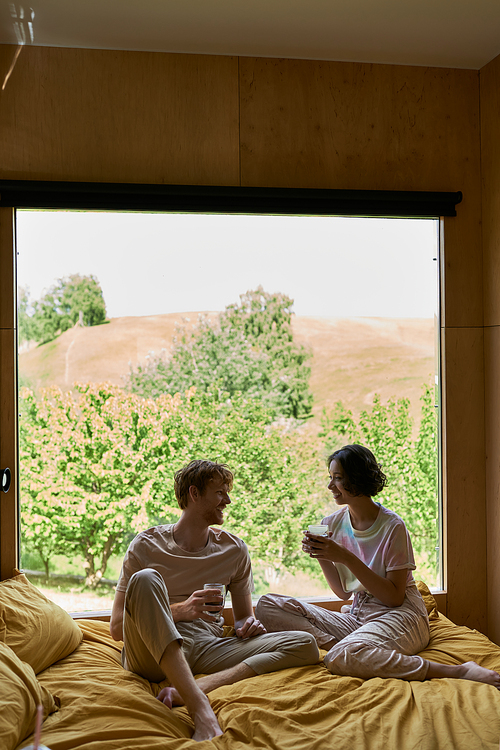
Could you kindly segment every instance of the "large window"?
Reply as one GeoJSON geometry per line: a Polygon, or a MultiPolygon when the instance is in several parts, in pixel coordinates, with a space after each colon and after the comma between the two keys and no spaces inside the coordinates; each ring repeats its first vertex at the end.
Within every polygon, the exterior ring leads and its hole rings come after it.
{"type": "Polygon", "coordinates": [[[227,462],[235,472],[233,501],[225,526],[245,539],[253,557],[257,594],[272,588],[302,596],[331,595],[316,567],[300,553],[301,529],[332,511],[324,456],[346,442],[361,442],[372,448],[391,481],[380,500],[403,517],[412,535],[418,566],[416,574],[435,588],[441,587],[438,494],[438,353],[436,349],[438,220],[173,213],[122,213],[18,210],[17,214],[22,564],[34,581],[70,611],[110,608],[124,548],[137,531],[152,524],[174,522],[179,515],[172,489],[172,472],[189,459],[202,456],[227,462]]]}

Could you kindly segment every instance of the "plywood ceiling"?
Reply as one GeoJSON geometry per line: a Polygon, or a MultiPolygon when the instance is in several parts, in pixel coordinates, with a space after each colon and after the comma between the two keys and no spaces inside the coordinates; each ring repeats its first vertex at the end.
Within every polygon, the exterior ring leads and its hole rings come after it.
{"type": "Polygon", "coordinates": [[[500,0],[331,0],[31,0],[30,6],[5,0],[0,5],[0,43],[17,43],[19,39],[41,46],[139,50],[171,52],[354,61],[479,69],[500,53],[500,0]]]}

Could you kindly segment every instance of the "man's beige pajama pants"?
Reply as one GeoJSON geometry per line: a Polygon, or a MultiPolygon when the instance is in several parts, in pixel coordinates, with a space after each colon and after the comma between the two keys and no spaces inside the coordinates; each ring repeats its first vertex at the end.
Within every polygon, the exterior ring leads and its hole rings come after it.
{"type": "Polygon", "coordinates": [[[167,646],[176,639],[181,644],[187,661],[194,674],[218,672],[244,662],[258,674],[262,674],[290,667],[302,666],[316,663],[320,657],[314,637],[306,632],[269,633],[243,640],[236,637],[222,637],[223,627],[198,619],[192,622],[174,622],[169,602],[168,592],[163,579],[156,570],[147,568],[134,574],[128,584],[125,601],[124,616],[124,647],[121,658],[124,667],[155,683],[169,678],[158,665],[167,646]]]}

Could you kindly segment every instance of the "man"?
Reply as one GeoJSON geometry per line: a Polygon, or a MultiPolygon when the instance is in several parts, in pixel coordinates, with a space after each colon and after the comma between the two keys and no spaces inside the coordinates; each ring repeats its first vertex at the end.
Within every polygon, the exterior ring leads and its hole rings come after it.
{"type": "Polygon", "coordinates": [[[301,632],[269,633],[253,614],[251,595],[253,585],[249,553],[243,541],[229,532],[212,528],[212,524],[222,525],[225,507],[231,502],[229,495],[233,482],[233,474],[225,465],[196,459],[175,474],[175,492],[182,514],[177,524],[157,526],[140,533],[132,542],[125,556],[113,606],[110,627],[112,638],[125,641],[121,660],[125,667],[156,683],[168,678],[172,686],[163,689],[158,697],[168,707],[185,704],[195,724],[193,739],[199,742],[223,734],[206,694],[215,688],[257,675],[285,668],[315,663],[319,656],[316,642],[310,634],[301,632]],[[222,605],[213,605],[218,592],[203,589],[204,583],[223,583],[230,592],[235,626],[235,637],[223,638],[223,629],[215,616],[222,605]],[[195,681],[192,672],[208,675],[195,681]]]}

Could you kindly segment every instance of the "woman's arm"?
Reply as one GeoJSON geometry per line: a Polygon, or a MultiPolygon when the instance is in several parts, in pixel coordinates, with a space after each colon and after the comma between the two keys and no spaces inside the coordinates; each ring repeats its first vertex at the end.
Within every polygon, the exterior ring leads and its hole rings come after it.
{"type": "MultiPolygon", "coordinates": [[[[323,561],[327,561],[331,563],[340,563],[346,566],[360,582],[370,594],[389,607],[398,607],[403,603],[405,595],[407,575],[407,569],[403,569],[389,572],[385,578],[372,571],[364,562],[351,552],[335,542],[331,539],[320,537],[309,537],[310,557],[323,561]]],[[[338,596],[340,595],[331,584],[327,577],[329,584],[338,596]]]]}
{"type": "MultiPolygon", "coordinates": [[[[318,559],[319,562],[329,586],[332,590],[340,599],[345,600],[349,599],[351,594],[345,591],[342,585],[338,571],[333,563],[325,559],[318,559]]],[[[318,537],[310,534],[310,532],[306,531],[302,544],[302,549],[312,557],[316,556],[310,553],[316,549],[312,546],[312,541],[324,537],[318,537]]]]}
{"type": "Polygon", "coordinates": [[[339,574],[334,564],[330,561],[318,559],[319,563],[322,569],[329,586],[332,590],[340,599],[345,600],[349,599],[352,595],[350,593],[345,591],[342,585],[339,574]]]}

